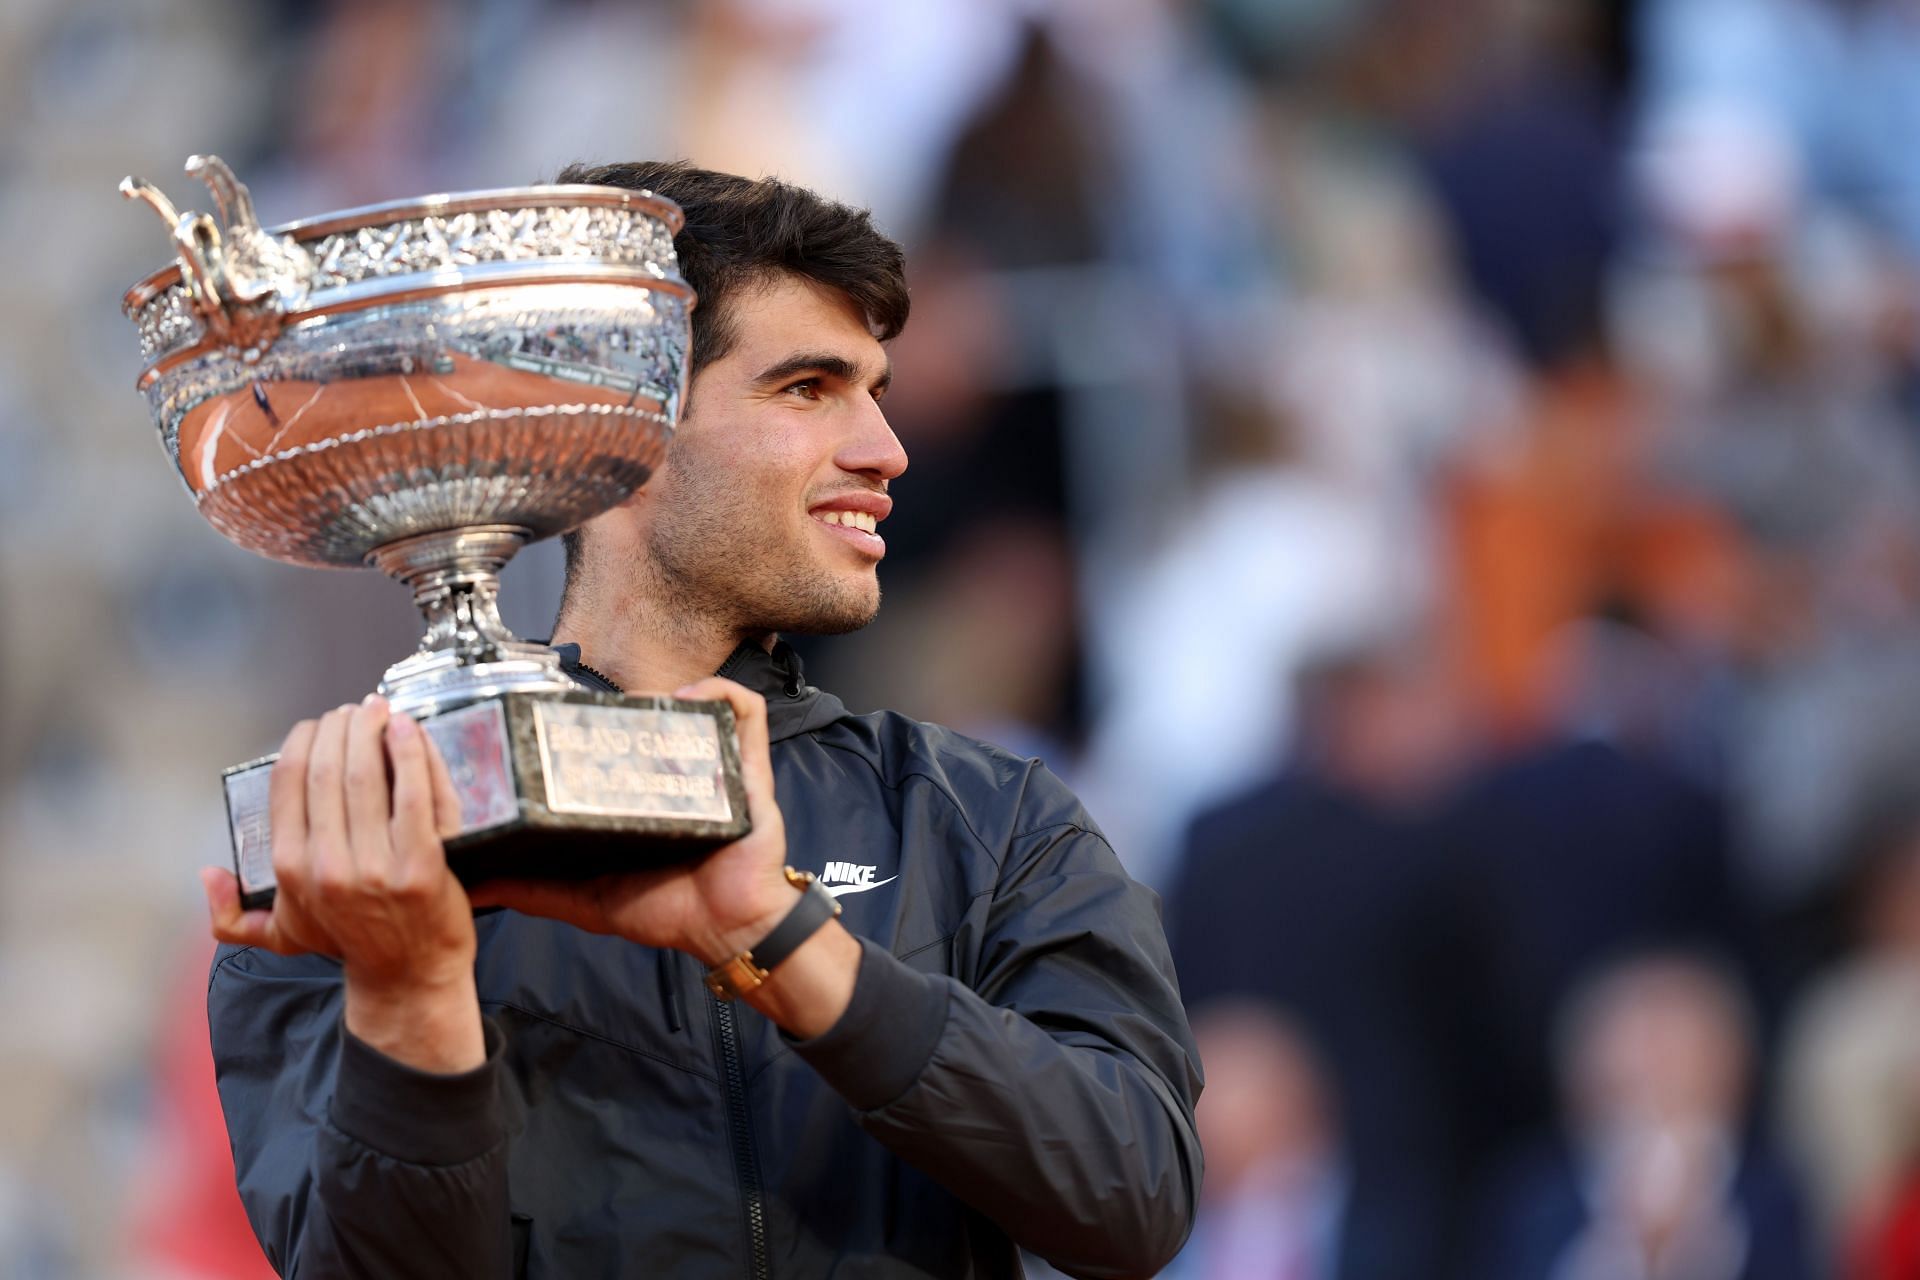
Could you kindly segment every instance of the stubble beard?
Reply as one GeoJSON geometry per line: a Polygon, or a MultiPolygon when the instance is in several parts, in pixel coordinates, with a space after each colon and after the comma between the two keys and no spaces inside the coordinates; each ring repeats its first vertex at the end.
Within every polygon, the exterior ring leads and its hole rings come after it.
{"type": "Polygon", "coordinates": [[[810,548],[782,532],[779,522],[738,489],[716,484],[682,484],[671,511],[661,510],[648,532],[648,562],[661,605],[677,624],[720,628],[748,635],[771,633],[835,635],[858,630],[874,620],[881,597],[877,581],[841,578],[815,561],[810,548]]]}

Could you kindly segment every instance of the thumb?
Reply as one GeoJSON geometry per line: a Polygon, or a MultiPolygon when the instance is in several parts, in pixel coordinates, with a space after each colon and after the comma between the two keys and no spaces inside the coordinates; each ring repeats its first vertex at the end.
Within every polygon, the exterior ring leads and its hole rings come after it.
{"type": "Polygon", "coordinates": [[[584,884],[528,879],[501,878],[488,880],[467,889],[472,907],[501,907],[528,915],[552,919],[594,932],[607,932],[604,911],[595,895],[584,884]]]}

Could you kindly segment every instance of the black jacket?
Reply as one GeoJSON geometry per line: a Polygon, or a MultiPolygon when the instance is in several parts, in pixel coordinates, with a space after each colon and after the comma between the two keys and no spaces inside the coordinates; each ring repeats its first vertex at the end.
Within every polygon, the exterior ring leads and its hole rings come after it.
{"type": "Polygon", "coordinates": [[[1152,894],[1130,880],[1076,799],[1041,765],[889,712],[858,716],[802,681],[790,651],[743,646],[721,671],[768,697],[776,789],[795,866],[820,872],[830,860],[872,868],[872,887],[842,895],[843,920],[866,950],[849,1010],[824,1036],[796,1043],[752,1010],[711,1001],[693,959],[505,911],[479,918],[478,989],[487,1021],[488,1063],[451,1078],[412,1071],[342,1033],[339,967],[329,960],[223,947],[214,961],[208,999],[214,1054],[242,1200],[271,1260],[285,1276],[318,1277],[991,1277],[1019,1275],[1015,1241],[1077,1276],[1149,1275],[1176,1252],[1190,1230],[1202,1165],[1192,1117],[1201,1078],[1152,894]]]}

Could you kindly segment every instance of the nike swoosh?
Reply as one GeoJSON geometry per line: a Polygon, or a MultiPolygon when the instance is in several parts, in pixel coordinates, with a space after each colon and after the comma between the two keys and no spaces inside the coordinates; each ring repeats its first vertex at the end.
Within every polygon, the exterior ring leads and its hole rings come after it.
{"type": "Polygon", "coordinates": [[[897,879],[897,875],[885,880],[863,884],[852,884],[828,886],[823,886],[829,894],[836,898],[849,894],[868,891],[890,883],[897,879]]]}

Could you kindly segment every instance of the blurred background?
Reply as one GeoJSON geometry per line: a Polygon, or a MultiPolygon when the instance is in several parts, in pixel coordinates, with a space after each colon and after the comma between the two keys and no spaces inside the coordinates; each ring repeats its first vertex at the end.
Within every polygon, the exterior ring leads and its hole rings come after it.
{"type": "MultiPolygon", "coordinates": [[[[195,150],[231,160],[269,222],[428,191],[541,182],[568,161],[668,157],[793,179],[866,206],[908,247],[914,305],[888,410],[914,461],[897,486],[881,620],[858,636],[804,644],[811,676],[858,708],[889,705],[1043,757],[1081,792],[1136,875],[1159,889],[1211,1082],[1200,1109],[1210,1160],[1201,1226],[1170,1275],[1201,1280],[1617,1280],[1920,1276],[1920,12],[1916,0],[420,0],[11,0],[0,9],[0,1256],[7,1276],[233,1279],[266,1275],[237,1211],[204,1041],[205,930],[193,868],[228,856],[216,771],[272,748],[293,720],[362,693],[418,636],[405,593],[374,575],[293,570],[234,550],[194,515],[133,389],[138,353],[119,295],[169,256],[159,227],[112,191],[132,171],[201,206],[177,167],[195,150]]],[[[509,622],[544,636],[558,592],[558,548],[542,545],[509,571],[509,622]]]]}

